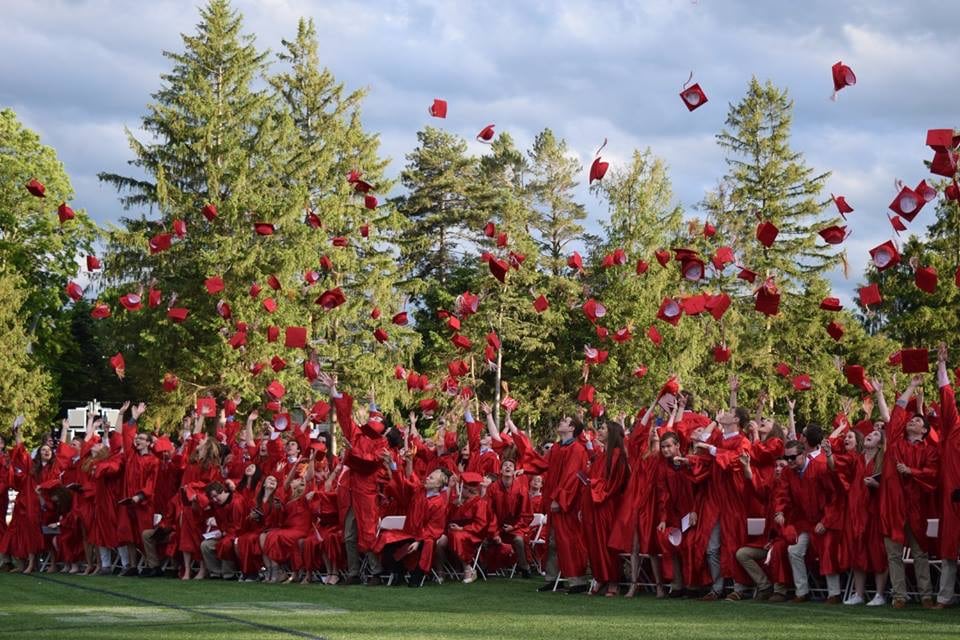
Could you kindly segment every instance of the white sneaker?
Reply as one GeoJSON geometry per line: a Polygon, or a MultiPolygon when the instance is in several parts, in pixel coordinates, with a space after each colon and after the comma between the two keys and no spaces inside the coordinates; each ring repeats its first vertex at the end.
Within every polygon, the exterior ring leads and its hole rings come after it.
{"type": "Polygon", "coordinates": [[[858,594],[854,593],[849,597],[845,600],[843,602],[844,605],[860,605],[865,602],[863,598],[858,594]]]}
{"type": "Polygon", "coordinates": [[[877,606],[882,606],[886,605],[887,601],[883,595],[878,593],[874,597],[874,598],[869,601],[866,606],[874,607],[877,606]]]}
{"type": "Polygon", "coordinates": [[[465,568],[464,573],[463,584],[470,584],[477,580],[477,573],[471,568],[465,568]]]}

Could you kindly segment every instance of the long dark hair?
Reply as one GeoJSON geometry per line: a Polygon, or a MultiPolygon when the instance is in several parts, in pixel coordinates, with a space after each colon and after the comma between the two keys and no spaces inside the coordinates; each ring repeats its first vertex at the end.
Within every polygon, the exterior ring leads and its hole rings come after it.
{"type": "Polygon", "coordinates": [[[625,456],[623,448],[624,436],[624,429],[619,423],[608,420],[604,422],[607,429],[606,458],[606,476],[608,479],[612,476],[614,452],[619,450],[619,455],[616,456],[618,471],[625,463],[625,456]]]}
{"type": "Polygon", "coordinates": [[[40,478],[44,468],[44,465],[41,454],[43,447],[48,447],[51,452],[51,456],[50,461],[45,465],[48,467],[52,466],[56,460],[56,453],[52,445],[42,444],[37,450],[33,460],[33,474],[35,478],[40,478]]]}
{"type": "Polygon", "coordinates": [[[263,474],[261,469],[258,465],[254,465],[255,469],[254,473],[251,477],[244,474],[237,488],[237,492],[243,489],[255,489],[258,487],[263,474]]]}

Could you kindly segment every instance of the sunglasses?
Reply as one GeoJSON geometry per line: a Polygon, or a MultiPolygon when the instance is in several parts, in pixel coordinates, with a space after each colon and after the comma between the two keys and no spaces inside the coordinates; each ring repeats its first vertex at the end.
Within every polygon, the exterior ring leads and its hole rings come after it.
{"type": "Polygon", "coordinates": [[[787,454],[782,456],[777,459],[785,461],[795,460],[795,459],[804,455],[803,453],[798,453],[791,455],[787,454]]]}

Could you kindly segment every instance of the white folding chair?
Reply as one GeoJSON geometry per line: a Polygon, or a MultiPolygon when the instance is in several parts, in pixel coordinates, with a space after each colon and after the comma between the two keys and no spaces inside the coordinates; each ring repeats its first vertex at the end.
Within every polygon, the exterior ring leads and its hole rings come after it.
{"type": "MultiPolygon", "coordinates": [[[[529,545],[530,554],[539,573],[543,572],[535,553],[536,545],[546,543],[540,539],[542,532],[547,520],[546,514],[538,513],[534,513],[530,525],[534,530],[534,534],[524,546],[524,551],[526,554],[529,545]]],[[[510,572],[509,578],[513,578],[516,572],[519,562],[515,562],[510,572]]]]}
{"type": "MultiPolygon", "coordinates": [[[[402,530],[405,525],[406,516],[402,515],[385,516],[379,521],[377,529],[377,538],[382,531],[391,530],[402,530]]],[[[365,553],[361,563],[360,571],[360,575],[363,576],[367,569],[368,565],[366,554],[365,553]]]]}

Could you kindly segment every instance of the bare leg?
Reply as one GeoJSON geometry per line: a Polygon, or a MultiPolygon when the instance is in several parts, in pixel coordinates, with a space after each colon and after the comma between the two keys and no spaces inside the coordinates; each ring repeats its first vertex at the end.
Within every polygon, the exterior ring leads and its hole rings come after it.
{"type": "Polygon", "coordinates": [[[31,574],[35,570],[35,566],[36,554],[29,554],[27,564],[22,573],[25,574],[31,574]]]}
{"type": "Polygon", "coordinates": [[[182,573],[181,580],[190,580],[191,578],[192,557],[192,553],[188,552],[183,552],[184,564],[182,573]]]}
{"type": "Polygon", "coordinates": [[[639,564],[640,560],[639,555],[639,541],[638,534],[635,532],[633,540],[633,546],[630,557],[630,562],[631,584],[625,596],[627,598],[631,598],[635,597],[638,588],[639,568],[639,564]]]}

